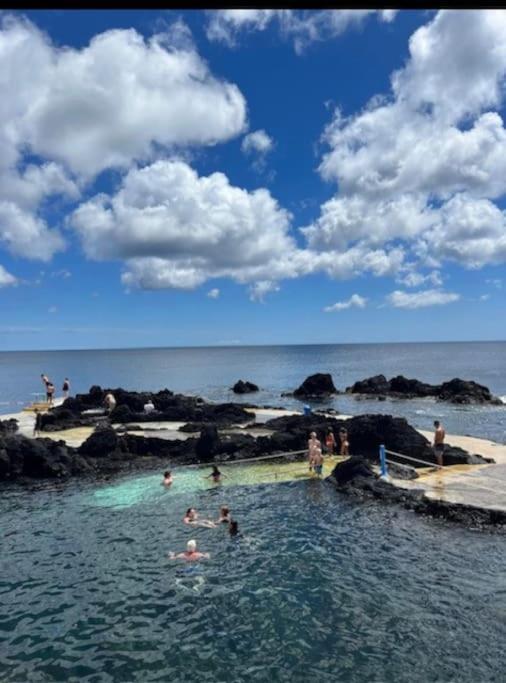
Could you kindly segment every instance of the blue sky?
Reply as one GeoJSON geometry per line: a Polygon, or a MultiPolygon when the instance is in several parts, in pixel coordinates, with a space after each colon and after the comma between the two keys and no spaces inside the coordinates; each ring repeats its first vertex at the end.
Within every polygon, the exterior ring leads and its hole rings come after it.
{"type": "Polygon", "coordinates": [[[43,10],[0,14],[0,313],[0,350],[153,346],[471,340],[505,339],[506,133],[503,126],[506,28],[506,11],[296,11],[284,10],[196,11],[43,10]]]}

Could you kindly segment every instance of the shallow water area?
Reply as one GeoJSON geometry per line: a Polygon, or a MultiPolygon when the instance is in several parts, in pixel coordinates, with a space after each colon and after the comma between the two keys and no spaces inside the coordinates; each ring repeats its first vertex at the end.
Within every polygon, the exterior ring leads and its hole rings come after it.
{"type": "Polygon", "coordinates": [[[31,491],[4,486],[0,500],[2,524],[0,594],[0,681],[13,681],[296,681],[483,681],[501,681],[503,676],[503,645],[506,634],[506,580],[504,572],[504,538],[474,533],[459,527],[420,518],[401,509],[354,501],[337,493],[329,483],[306,477],[282,483],[257,483],[265,464],[223,467],[224,472],[244,479],[215,486],[203,478],[210,470],[174,468],[174,489],[165,490],[160,475],[120,476],[106,483],[77,482],[38,486],[31,491]],[[225,524],[213,529],[187,527],[181,521],[187,507],[195,506],[202,518],[216,519],[220,505],[228,504],[240,525],[241,537],[230,538],[225,524]],[[189,538],[196,538],[199,549],[212,554],[194,568],[167,558],[168,551],[182,552],[189,538]]]}

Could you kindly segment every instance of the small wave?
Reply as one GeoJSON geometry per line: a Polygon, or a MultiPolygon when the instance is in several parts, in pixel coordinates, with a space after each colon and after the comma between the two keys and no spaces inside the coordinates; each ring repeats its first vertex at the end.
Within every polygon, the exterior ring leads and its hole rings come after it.
{"type": "Polygon", "coordinates": [[[502,395],[504,396],[499,396],[499,398],[503,404],[506,404],[506,395],[502,395]]]}

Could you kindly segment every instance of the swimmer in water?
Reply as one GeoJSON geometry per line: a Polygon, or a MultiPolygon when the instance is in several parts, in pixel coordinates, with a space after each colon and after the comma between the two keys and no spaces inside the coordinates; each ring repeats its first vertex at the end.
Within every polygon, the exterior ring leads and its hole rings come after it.
{"type": "Polygon", "coordinates": [[[165,487],[169,487],[171,486],[173,482],[173,478],[170,471],[166,471],[164,474],[164,478],[162,483],[165,487]]]}
{"type": "Polygon", "coordinates": [[[219,483],[222,476],[223,477],[227,475],[222,474],[216,465],[212,465],[213,471],[208,475],[204,478],[212,478],[214,483],[219,483]]]}
{"type": "Polygon", "coordinates": [[[322,474],[322,468],[324,459],[323,458],[322,452],[320,448],[315,448],[313,454],[313,469],[315,474],[320,478],[322,474]]]}
{"type": "Polygon", "coordinates": [[[230,523],[231,519],[231,517],[230,510],[228,506],[221,506],[220,511],[220,515],[217,521],[219,523],[230,523]]]}
{"type": "Polygon", "coordinates": [[[188,541],[187,546],[187,550],[181,553],[175,554],[174,552],[170,552],[168,557],[173,560],[176,559],[182,559],[188,561],[197,561],[203,559],[210,559],[210,553],[204,553],[197,551],[197,545],[196,541],[192,539],[188,541]]]}
{"type": "Polygon", "coordinates": [[[211,520],[199,520],[197,511],[193,508],[188,508],[183,519],[183,523],[195,526],[199,526],[209,528],[213,528],[217,525],[211,520]]]}
{"type": "Polygon", "coordinates": [[[230,536],[235,536],[239,535],[238,524],[238,522],[234,520],[230,519],[228,528],[230,536]]]}

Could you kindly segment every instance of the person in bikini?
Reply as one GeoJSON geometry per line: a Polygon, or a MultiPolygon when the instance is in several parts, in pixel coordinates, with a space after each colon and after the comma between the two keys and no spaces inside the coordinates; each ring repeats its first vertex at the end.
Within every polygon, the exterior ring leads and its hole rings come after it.
{"type": "Polygon", "coordinates": [[[335,451],[336,445],[336,440],[333,431],[331,427],[329,427],[325,438],[325,443],[327,450],[328,455],[333,455],[335,451]]]}
{"type": "Polygon", "coordinates": [[[349,456],[349,447],[348,434],[346,429],[343,427],[339,430],[340,448],[340,456],[349,456]]]}

